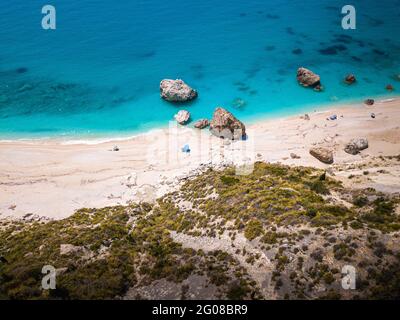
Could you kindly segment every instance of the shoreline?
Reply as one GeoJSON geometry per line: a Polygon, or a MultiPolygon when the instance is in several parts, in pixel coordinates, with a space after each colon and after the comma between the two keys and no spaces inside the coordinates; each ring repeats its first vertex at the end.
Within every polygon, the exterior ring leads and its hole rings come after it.
{"type": "MultiPolygon", "coordinates": [[[[2,138],[0,134],[0,143],[14,143],[51,144],[56,143],[62,145],[93,145],[113,142],[128,141],[144,135],[150,135],[169,128],[169,123],[141,131],[126,132],[126,134],[117,133],[113,131],[108,134],[104,133],[100,133],[92,135],[79,134],[75,136],[69,136],[57,135],[53,137],[21,138],[2,138]]],[[[309,104],[301,106],[301,110],[291,112],[289,111],[281,113],[249,115],[243,119],[239,118],[249,126],[255,125],[260,122],[273,121],[273,120],[288,119],[299,116],[305,113],[327,112],[331,109],[344,108],[349,108],[363,105],[363,97],[359,98],[353,98],[342,101],[332,101],[321,104],[309,104]]],[[[393,95],[384,94],[372,97],[378,102],[384,102],[388,100],[400,100],[400,94],[393,95]]],[[[192,118],[191,122],[183,127],[190,129],[195,129],[191,125],[197,120],[192,118]]],[[[235,110],[229,109],[235,116],[235,110]]],[[[170,119],[169,122],[175,123],[175,120],[170,119]]],[[[210,119],[213,116],[210,114],[210,119]]]]}
{"type": "Polygon", "coordinates": [[[143,201],[152,202],[157,198],[179,187],[182,182],[208,168],[222,168],[227,165],[248,164],[260,161],[300,166],[311,166],[328,170],[346,183],[355,183],[361,181],[362,185],[400,193],[400,167],[398,163],[380,165],[375,161],[381,156],[400,155],[400,98],[390,98],[376,101],[372,107],[361,104],[339,105],[309,113],[310,120],[303,119],[300,114],[283,118],[262,120],[246,125],[249,139],[245,141],[228,142],[211,135],[208,131],[176,126],[118,141],[119,152],[112,151],[115,140],[93,144],[63,144],[55,141],[35,142],[30,141],[0,142],[0,191],[2,198],[0,205],[0,219],[8,217],[19,218],[29,214],[60,220],[71,215],[78,209],[88,207],[97,208],[143,201]],[[343,147],[351,138],[368,137],[369,148],[354,156],[344,152],[343,147]],[[333,165],[326,165],[309,154],[309,149],[316,146],[328,147],[333,150],[335,161],[333,165]],[[370,175],[363,177],[363,170],[355,168],[360,164],[369,166],[370,175]],[[325,120],[328,113],[337,114],[338,119],[334,121],[325,120]],[[186,144],[190,145],[191,153],[182,153],[181,148],[186,144]],[[389,174],[376,173],[383,165],[389,174]],[[352,173],[361,177],[354,180],[347,179],[352,173]],[[375,120],[369,116],[373,111],[376,115],[375,120]],[[294,153],[298,158],[291,158],[294,153]]]}

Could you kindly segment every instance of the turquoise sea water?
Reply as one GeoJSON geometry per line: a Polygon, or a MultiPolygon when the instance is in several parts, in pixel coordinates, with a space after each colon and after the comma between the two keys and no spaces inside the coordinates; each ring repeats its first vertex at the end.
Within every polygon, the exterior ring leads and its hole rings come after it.
{"type": "Polygon", "coordinates": [[[292,114],[335,101],[341,102],[381,95],[391,95],[384,88],[389,82],[400,92],[400,83],[395,77],[400,71],[400,0],[351,0],[357,11],[357,30],[345,30],[341,28],[341,7],[346,4],[341,1],[283,0],[140,0],[98,1],[56,0],[40,1],[7,0],[0,3],[0,139],[50,137],[122,136],[166,125],[181,107],[192,112],[192,119],[211,116],[216,105],[224,106],[245,122],[258,118],[292,114]],[[162,101],[159,96],[159,81],[164,78],[181,78],[199,91],[199,99],[187,105],[175,105],[162,101]],[[325,91],[320,93],[300,87],[296,81],[296,71],[299,66],[305,66],[320,74],[325,91]],[[41,7],[46,4],[53,4],[57,10],[57,30],[51,31],[41,29],[41,7]],[[349,87],[341,81],[347,73],[355,73],[358,83],[349,87]],[[238,98],[243,99],[247,104],[238,110],[231,102],[238,98]]]}

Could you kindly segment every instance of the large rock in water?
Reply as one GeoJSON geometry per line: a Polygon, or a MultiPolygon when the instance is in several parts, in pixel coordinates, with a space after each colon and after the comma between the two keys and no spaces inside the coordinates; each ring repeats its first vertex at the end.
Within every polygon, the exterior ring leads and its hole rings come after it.
{"type": "Polygon", "coordinates": [[[243,139],[246,135],[245,125],[240,121],[231,113],[223,108],[217,107],[214,112],[213,118],[210,123],[210,129],[211,133],[219,137],[234,140],[239,140],[243,139]]]}
{"type": "Polygon", "coordinates": [[[321,147],[310,148],[309,152],[312,156],[316,158],[320,161],[327,164],[332,164],[334,161],[333,156],[333,152],[329,149],[321,147]]]}
{"type": "Polygon", "coordinates": [[[320,76],[305,68],[302,67],[298,69],[297,74],[297,79],[300,84],[305,87],[315,87],[320,86],[320,76]]]}
{"type": "Polygon", "coordinates": [[[354,155],[358,154],[360,151],[368,148],[368,140],[365,138],[356,138],[358,139],[353,139],[348,142],[345,146],[344,151],[347,153],[354,155]]]}
{"type": "Polygon", "coordinates": [[[190,117],[190,112],[189,112],[185,110],[180,110],[174,117],[177,122],[182,125],[187,123],[189,121],[190,117]]]}
{"type": "Polygon", "coordinates": [[[189,86],[183,81],[179,79],[175,80],[167,79],[163,79],[160,84],[160,92],[161,98],[171,102],[182,102],[189,101],[197,97],[198,94],[196,90],[193,89],[189,86]]]}

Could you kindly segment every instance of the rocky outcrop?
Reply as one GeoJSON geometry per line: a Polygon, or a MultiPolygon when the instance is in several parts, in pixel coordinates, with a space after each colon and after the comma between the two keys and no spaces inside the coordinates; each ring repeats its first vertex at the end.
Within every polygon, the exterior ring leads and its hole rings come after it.
{"type": "Polygon", "coordinates": [[[183,81],[179,79],[175,80],[167,79],[163,79],[160,84],[160,92],[161,98],[171,102],[182,102],[189,101],[197,97],[198,95],[197,91],[193,89],[189,86],[183,81]]]}
{"type": "Polygon", "coordinates": [[[358,154],[360,151],[368,148],[368,140],[365,138],[356,138],[358,139],[353,139],[348,142],[345,146],[344,151],[347,153],[354,155],[358,154]]]}
{"type": "Polygon", "coordinates": [[[333,156],[333,152],[329,149],[322,147],[317,147],[309,149],[309,152],[312,156],[316,158],[320,161],[327,164],[332,164],[334,161],[333,156]]]}
{"type": "Polygon", "coordinates": [[[345,77],[345,82],[348,84],[352,84],[356,82],[356,77],[352,74],[350,74],[345,77]]]}
{"type": "Polygon", "coordinates": [[[190,117],[190,112],[185,110],[180,110],[174,117],[176,121],[180,124],[185,124],[189,121],[190,117]]]}
{"type": "Polygon", "coordinates": [[[210,123],[210,129],[211,133],[219,137],[227,139],[236,140],[241,140],[246,136],[245,125],[240,121],[231,113],[223,108],[217,107],[214,112],[213,118],[210,123]]]}
{"type": "Polygon", "coordinates": [[[321,89],[320,78],[320,76],[305,68],[302,67],[297,70],[297,80],[302,86],[307,87],[317,88],[321,89]]]}
{"type": "Polygon", "coordinates": [[[199,129],[203,129],[209,126],[209,124],[210,124],[208,119],[201,119],[197,121],[196,121],[194,125],[195,128],[199,129]]]}

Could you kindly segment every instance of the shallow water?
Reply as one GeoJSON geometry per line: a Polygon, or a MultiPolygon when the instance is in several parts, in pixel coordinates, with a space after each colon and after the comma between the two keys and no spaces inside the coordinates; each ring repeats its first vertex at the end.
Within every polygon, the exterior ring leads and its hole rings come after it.
{"type": "Polygon", "coordinates": [[[384,88],[389,82],[400,91],[400,83],[393,77],[400,72],[400,0],[352,0],[357,10],[357,30],[342,30],[341,25],[341,8],[338,1],[228,0],[183,1],[141,0],[99,1],[53,0],[48,2],[57,8],[57,31],[46,31],[41,28],[41,0],[0,2],[0,138],[75,137],[123,136],[166,125],[180,108],[187,108],[192,114],[192,119],[211,116],[216,105],[224,106],[244,121],[258,118],[292,114],[332,102],[345,102],[371,96],[390,95],[384,88]],[[161,100],[159,96],[159,81],[164,78],[181,78],[199,91],[199,99],[187,105],[174,105],[161,100]],[[296,71],[299,66],[305,66],[320,74],[325,91],[320,93],[300,87],[296,81],[296,71]],[[348,72],[357,75],[358,82],[351,86],[343,84],[343,78],[348,72]],[[232,102],[238,98],[245,100],[245,106],[237,109],[232,102]]]}

